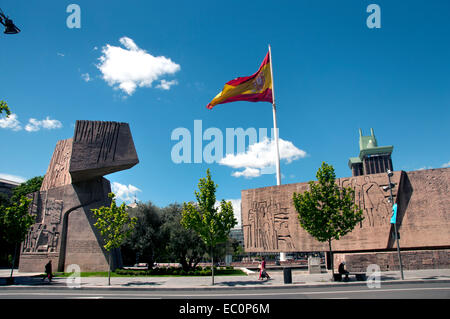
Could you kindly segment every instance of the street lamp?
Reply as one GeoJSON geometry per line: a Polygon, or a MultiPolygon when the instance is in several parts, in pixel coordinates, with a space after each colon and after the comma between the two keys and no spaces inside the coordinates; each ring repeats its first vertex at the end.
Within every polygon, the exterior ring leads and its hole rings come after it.
{"type": "Polygon", "coordinates": [[[10,18],[6,16],[0,8],[0,23],[4,25],[5,27],[4,33],[7,34],[16,34],[20,32],[20,30],[13,22],[13,20],[9,19],[10,18]]]}
{"type": "Polygon", "coordinates": [[[389,202],[392,206],[392,212],[393,214],[390,223],[393,224],[394,228],[394,232],[397,245],[397,250],[400,268],[401,275],[401,279],[404,280],[403,269],[400,250],[399,242],[399,238],[396,223],[397,207],[397,203],[394,203],[392,190],[395,186],[396,185],[391,182],[391,177],[393,176],[393,172],[387,169],[387,173],[389,182],[388,186],[384,186],[383,189],[385,191],[389,190],[390,191],[389,202]]]}

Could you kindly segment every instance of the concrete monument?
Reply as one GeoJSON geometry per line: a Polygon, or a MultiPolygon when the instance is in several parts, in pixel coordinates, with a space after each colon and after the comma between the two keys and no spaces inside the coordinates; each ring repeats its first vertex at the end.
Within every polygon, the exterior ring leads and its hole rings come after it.
{"type": "MultiPolygon", "coordinates": [[[[26,240],[22,243],[19,267],[19,271],[26,272],[43,271],[44,267],[48,260],[52,260],[58,271],[64,271],[66,266],[72,264],[77,264],[82,271],[104,271],[108,269],[107,253],[103,248],[103,242],[97,230],[93,225],[95,223],[91,209],[109,205],[111,200],[107,196],[111,191],[110,182],[102,176],[118,171],[130,168],[139,162],[128,123],[89,121],[76,121],[74,137],[69,139],[58,141],[40,190],[31,195],[30,213],[36,216],[36,221],[28,233],[26,240]]],[[[120,251],[114,251],[111,268],[121,266],[120,251]]]]}
{"type": "MultiPolygon", "coordinates": [[[[394,201],[398,203],[397,226],[400,234],[400,247],[404,250],[412,251],[410,259],[404,258],[405,269],[412,268],[449,267],[450,227],[450,168],[442,168],[408,172],[396,171],[391,179],[395,186],[393,190],[394,201]]],[[[293,205],[292,198],[294,192],[300,193],[310,189],[307,182],[246,190],[242,190],[242,220],[245,250],[249,252],[297,252],[328,251],[328,244],[317,241],[300,226],[297,213],[293,205]]],[[[337,241],[333,241],[333,251],[338,253],[335,257],[347,261],[347,263],[363,267],[368,263],[379,264],[382,269],[394,269],[399,266],[396,262],[396,248],[393,233],[393,227],[390,223],[392,205],[388,202],[389,194],[382,188],[388,185],[387,173],[380,173],[336,179],[336,183],[341,186],[354,188],[355,192],[355,201],[364,212],[364,220],[351,232],[337,241]],[[348,262],[353,257],[354,263],[348,262]]],[[[335,265],[339,264],[336,260],[335,265]]]]}

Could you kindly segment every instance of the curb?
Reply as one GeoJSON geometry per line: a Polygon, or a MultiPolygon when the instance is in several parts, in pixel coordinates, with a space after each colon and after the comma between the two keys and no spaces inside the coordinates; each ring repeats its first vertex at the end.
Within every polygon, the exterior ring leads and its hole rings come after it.
{"type": "MultiPolygon", "coordinates": [[[[11,286],[5,285],[0,286],[12,290],[20,290],[31,289],[35,290],[49,288],[53,290],[72,290],[76,291],[87,290],[100,290],[119,291],[123,290],[130,291],[206,291],[229,290],[248,290],[271,289],[287,289],[310,288],[334,288],[366,286],[368,282],[364,282],[359,282],[335,283],[301,284],[296,283],[280,285],[246,286],[236,286],[226,287],[222,286],[198,287],[133,287],[101,286],[83,286],[78,288],[74,288],[65,286],[45,285],[24,285],[20,286],[14,285],[11,286]]],[[[422,279],[412,279],[410,280],[397,280],[381,281],[381,285],[386,284],[394,285],[411,284],[440,283],[450,283],[450,279],[432,279],[428,280],[422,279]]]]}

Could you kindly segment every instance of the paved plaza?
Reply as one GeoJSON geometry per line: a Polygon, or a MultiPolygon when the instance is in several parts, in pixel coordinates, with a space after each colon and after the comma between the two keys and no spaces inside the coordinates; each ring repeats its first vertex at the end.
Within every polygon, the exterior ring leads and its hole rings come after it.
{"type": "MultiPolygon", "coordinates": [[[[248,275],[236,276],[215,276],[215,286],[211,285],[211,276],[173,277],[111,277],[111,286],[108,286],[106,277],[85,277],[79,278],[78,287],[84,289],[96,289],[100,288],[109,289],[146,289],[150,290],[165,289],[233,289],[277,288],[319,286],[366,285],[368,282],[360,281],[356,281],[352,276],[349,282],[333,282],[329,273],[323,272],[319,274],[308,274],[308,272],[303,270],[292,270],[292,284],[284,284],[283,271],[279,270],[268,271],[271,276],[271,280],[258,280],[258,272],[248,271],[248,275]]],[[[450,283],[450,269],[434,269],[430,270],[412,270],[404,271],[404,280],[401,280],[399,271],[381,272],[380,280],[380,284],[386,283],[392,283],[445,282],[450,283]]],[[[75,285],[67,278],[55,277],[50,285],[47,281],[44,282],[41,277],[37,277],[41,273],[22,273],[14,270],[15,283],[6,287],[47,287],[51,286],[57,289],[65,289],[75,285]]],[[[0,269],[0,288],[5,287],[6,279],[10,274],[10,270],[6,269],[0,269]]]]}

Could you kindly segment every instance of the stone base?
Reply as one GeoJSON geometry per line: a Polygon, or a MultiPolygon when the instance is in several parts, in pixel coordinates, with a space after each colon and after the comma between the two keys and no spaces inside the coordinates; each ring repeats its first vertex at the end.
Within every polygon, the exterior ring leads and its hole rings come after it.
{"type": "Polygon", "coordinates": [[[320,257],[309,257],[308,260],[308,270],[309,274],[316,274],[321,273],[321,261],[320,257]]]}
{"type": "MultiPolygon", "coordinates": [[[[347,270],[351,272],[366,272],[367,267],[371,264],[375,264],[379,266],[381,271],[399,270],[399,263],[397,251],[391,251],[387,252],[350,253],[338,253],[334,254],[334,267],[336,272],[341,261],[345,261],[347,270]]],[[[438,250],[415,250],[401,251],[401,255],[403,270],[437,269],[450,269],[450,249],[440,249],[438,250]]]]}
{"type": "Polygon", "coordinates": [[[25,241],[22,245],[19,266],[19,272],[43,272],[48,261],[52,259],[53,271],[64,272],[69,265],[77,265],[81,272],[98,271],[108,271],[109,268],[114,269],[122,267],[119,249],[112,252],[110,267],[108,261],[108,254],[103,247],[104,242],[98,230],[94,225],[96,221],[91,209],[111,205],[107,194],[111,191],[109,180],[102,178],[97,179],[53,188],[47,191],[34,192],[31,208],[32,214],[36,216],[36,222],[32,227],[25,241]]]}
{"type": "Polygon", "coordinates": [[[56,272],[59,261],[59,253],[48,253],[42,252],[44,253],[22,253],[20,257],[19,272],[40,272],[45,273],[45,266],[50,259],[52,262],[52,270],[56,272]]]}

